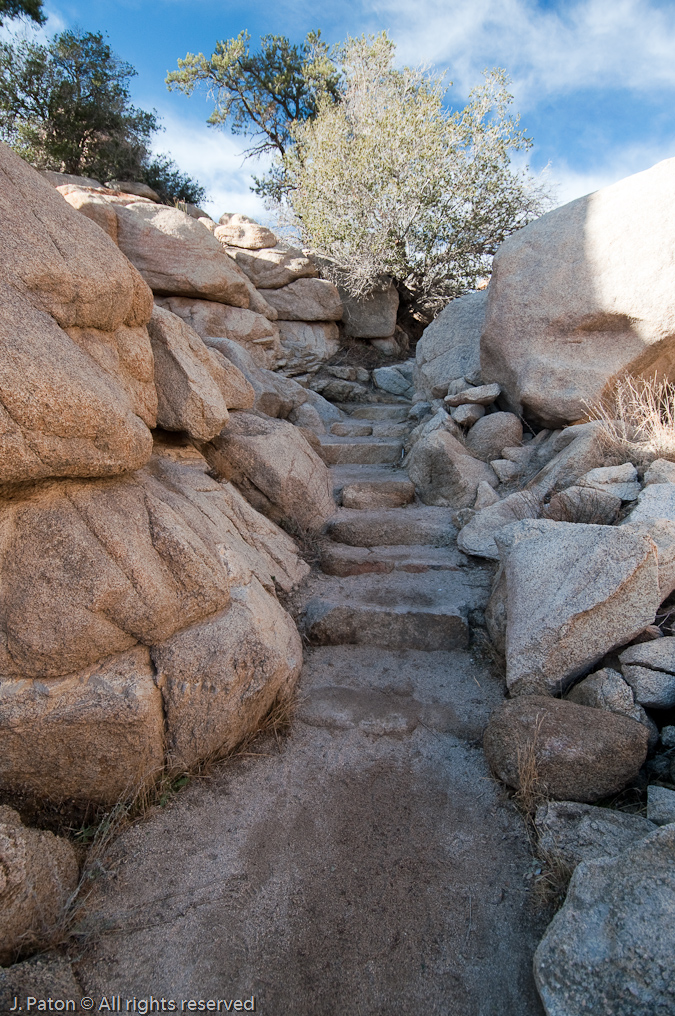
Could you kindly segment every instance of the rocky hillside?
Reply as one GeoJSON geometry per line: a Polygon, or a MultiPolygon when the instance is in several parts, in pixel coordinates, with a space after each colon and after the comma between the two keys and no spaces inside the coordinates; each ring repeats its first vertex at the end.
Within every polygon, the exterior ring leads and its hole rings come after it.
{"type": "MultiPolygon", "coordinates": [[[[298,743],[283,762],[301,797],[331,752],[319,728],[344,745],[335,773],[361,758],[389,765],[373,738],[409,738],[396,765],[442,767],[436,740],[449,736],[465,761],[447,777],[467,782],[463,836],[478,844],[489,815],[473,805],[487,776],[467,752],[480,740],[494,778],[509,789],[525,816],[544,882],[573,872],[567,896],[534,954],[534,979],[547,1016],[665,1014],[675,1011],[672,976],[675,810],[675,436],[665,414],[675,357],[674,160],[547,214],[501,245],[488,288],[453,301],[424,332],[411,361],[392,286],[359,303],[320,277],[316,262],[246,217],[226,213],[217,224],[196,207],[165,207],[148,188],[37,173],[4,147],[0,151],[1,376],[0,555],[0,856],[5,876],[1,963],[8,964],[39,945],[76,890],[79,869],[70,841],[22,823],[56,813],[77,817],[129,801],[161,778],[190,773],[230,752],[294,695],[308,643],[298,743]],[[651,379],[652,430],[639,426],[612,397],[618,383],[640,393],[642,379],[651,379]],[[488,644],[504,683],[483,686],[464,655],[488,644]],[[384,676],[405,664],[430,676],[418,686],[384,676]],[[468,674],[482,692],[471,700],[468,674]]],[[[500,918],[503,936],[521,936],[481,994],[481,976],[469,977],[472,1012],[510,992],[504,1013],[537,1012],[524,970],[532,954],[521,911],[514,906],[500,918]]],[[[441,1013],[453,987],[419,987],[426,977],[410,967],[401,997],[441,1013]]],[[[105,955],[144,990],[144,937],[105,955]]],[[[137,839],[141,896],[155,857],[152,820],[137,839]]],[[[124,906],[106,885],[92,907],[102,923],[124,906]]],[[[497,839],[479,855],[485,871],[507,871],[497,839]]],[[[491,781],[490,813],[511,829],[507,803],[491,781]]],[[[366,797],[354,825],[371,849],[366,811],[387,819],[366,797]]],[[[101,964],[85,964],[80,975],[102,992],[108,988],[101,964]]],[[[432,794],[423,792],[426,839],[436,836],[432,794]]],[[[447,870],[434,860],[428,885],[444,885],[447,870]]],[[[488,929],[487,890],[483,884],[477,920],[488,929]]],[[[441,927],[454,903],[428,910],[441,927]]],[[[325,787],[306,807],[329,808],[325,787]]],[[[321,1011],[354,1003],[338,993],[321,1011]]],[[[183,843],[191,818],[177,818],[183,843]]],[[[247,946],[252,956],[268,925],[247,946]]]]}

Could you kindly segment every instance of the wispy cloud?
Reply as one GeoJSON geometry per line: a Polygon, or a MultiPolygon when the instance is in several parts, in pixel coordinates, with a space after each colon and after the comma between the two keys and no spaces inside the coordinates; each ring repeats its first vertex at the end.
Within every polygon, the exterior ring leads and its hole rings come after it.
{"type": "Polygon", "coordinates": [[[265,167],[259,162],[245,161],[241,153],[241,139],[232,137],[225,132],[185,119],[177,117],[174,113],[160,110],[164,131],[156,137],[153,147],[155,152],[165,152],[171,155],[182,170],[198,180],[208,191],[209,199],[204,205],[204,209],[216,218],[226,211],[246,214],[260,221],[265,221],[266,213],[262,201],[250,191],[251,173],[261,173],[265,167]]]}
{"type": "Polygon", "coordinates": [[[675,6],[647,0],[580,0],[545,9],[528,0],[420,0],[413,6],[406,0],[370,0],[369,7],[391,26],[391,35],[398,40],[398,54],[405,63],[428,61],[447,66],[462,95],[478,82],[485,66],[503,65],[513,78],[515,92],[522,109],[539,101],[544,94],[559,94],[582,88],[617,87],[645,90],[661,87],[675,88],[675,6]]]}

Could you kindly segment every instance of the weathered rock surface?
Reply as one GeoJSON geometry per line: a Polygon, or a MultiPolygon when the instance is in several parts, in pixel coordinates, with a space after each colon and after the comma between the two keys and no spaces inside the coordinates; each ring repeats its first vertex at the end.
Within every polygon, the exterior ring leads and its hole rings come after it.
{"type": "Polygon", "coordinates": [[[637,523],[655,519],[664,519],[675,522],[675,484],[668,482],[666,483],[651,483],[642,490],[638,497],[638,503],[626,518],[624,524],[637,523]]]}
{"type": "Polygon", "coordinates": [[[675,791],[661,786],[653,785],[648,786],[648,797],[647,814],[649,820],[659,826],[671,824],[675,824],[675,791]]]}
{"type": "Polygon", "coordinates": [[[649,732],[649,744],[651,749],[658,743],[659,733],[655,723],[646,713],[643,707],[635,702],[633,691],[631,687],[618,672],[609,668],[604,668],[585,678],[573,687],[566,697],[570,701],[594,708],[606,709],[626,715],[644,724],[649,732]]]}
{"type": "Polygon", "coordinates": [[[183,297],[157,298],[158,304],[185,320],[204,340],[223,337],[242,345],[251,356],[256,366],[267,368],[273,368],[283,356],[280,343],[278,327],[263,315],[248,309],[230,306],[213,301],[188,299],[183,297]]]}
{"type": "Polygon", "coordinates": [[[651,834],[615,857],[606,857],[581,864],[574,873],[564,906],[553,919],[535,955],[534,968],[536,982],[548,1016],[581,1016],[591,1010],[599,1016],[668,1016],[675,1008],[675,986],[672,976],[672,957],[675,946],[675,870],[671,861],[675,850],[675,825],[669,825],[651,834]]]}
{"type": "Polygon", "coordinates": [[[425,330],[416,348],[416,368],[415,377],[417,389],[425,392],[435,399],[447,395],[449,382],[457,378],[477,378],[480,371],[480,336],[484,321],[487,298],[487,291],[477,291],[454,300],[446,307],[425,330]]]}
{"type": "Polygon", "coordinates": [[[78,866],[73,848],[64,838],[24,826],[18,813],[9,807],[0,806],[0,964],[9,964],[21,953],[36,947],[54,930],[78,882],[78,866]]]}
{"type": "Polygon", "coordinates": [[[475,502],[478,485],[483,481],[495,487],[498,482],[496,475],[489,465],[473,457],[463,444],[446,431],[440,429],[417,441],[411,453],[408,465],[409,477],[415,484],[421,499],[427,504],[458,508],[469,507],[475,502]]]}
{"type": "MultiPolygon", "coordinates": [[[[540,515],[541,503],[535,492],[517,491],[507,497],[500,500],[496,495],[496,502],[479,510],[475,514],[459,532],[457,540],[458,547],[465,553],[499,561],[500,552],[495,540],[496,536],[501,530],[515,522],[530,518],[535,519],[540,515]]],[[[483,499],[486,496],[483,488],[483,499]]]]}
{"type": "MultiPolygon", "coordinates": [[[[278,325],[281,347],[286,363],[284,369],[289,373],[303,373],[316,370],[327,360],[337,353],[340,347],[338,326],[333,322],[319,323],[308,323],[299,321],[279,320],[278,325]]],[[[311,282],[321,280],[299,280],[311,282]]]]}
{"type": "Polygon", "coordinates": [[[462,404],[451,410],[451,417],[459,426],[466,427],[471,427],[485,415],[485,410],[483,406],[475,404],[468,403],[462,404]]]}
{"type": "Polygon", "coordinates": [[[198,440],[208,441],[219,432],[228,420],[228,405],[236,409],[231,403],[239,403],[239,408],[248,408],[254,403],[254,391],[235,366],[223,359],[219,362],[193,329],[180,318],[161,307],[155,307],[149,327],[154,356],[155,383],[158,394],[158,424],[165,429],[183,431],[198,440]],[[248,396],[243,407],[241,396],[245,391],[248,396]],[[229,377],[239,382],[229,386],[229,377]]]}
{"type": "Polygon", "coordinates": [[[89,218],[108,234],[116,244],[118,234],[117,217],[115,209],[107,198],[94,192],[77,187],[67,185],[57,188],[69,205],[89,218]]]}
{"type": "Polygon", "coordinates": [[[98,227],[69,207],[55,189],[5,145],[0,145],[0,214],[4,225],[0,260],[3,278],[0,311],[0,371],[2,378],[0,460],[0,484],[52,476],[106,476],[142,467],[151,454],[152,440],[148,428],[155,425],[156,404],[150,343],[145,326],[151,314],[151,293],[136,271],[98,227]]]}
{"type": "Polygon", "coordinates": [[[122,800],[128,800],[160,774],[164,763],[164,721],[161,695],[156,685],[148,648],[138,646],[60,679],[0,679],[0,727],[3,749],[0,759],[0,784],[2,791],[40,804],[65,802],[85,809],[88,804],[111,808],[122,800]]]}
{"type": "Polygon", "coordinates": [[[197,221],[177,208],[139,203],[123,207],[117,206],[118,228],[118,243],[121,250],[136,267],[152,290],[159,295],[173,295],[206,299],[244,308],[249,306],[249,287],[245,277],[232,261],[216,238],[197,221]]]}
{"type": "Polygon", "coordinates": [[[671,369],[675,352],[675,269],[667,254],[675,234],[675,214],[667,202],[675,177],[675,160],[670,160],[547,213],[503,242],[494,260],[481,347],[482,380],[501,383],[509,408],[546,426],[557,426],[580,419],[616,376],[623,372],[648,375],[671,369]]]}
{"type": "Polygon", "coordinates": [[[254,507],[276,521],[280,519],[310,530],[320,529],[335,509],[328,469],[298,429],[285,421],[271,419],[256,413],[231,413],[229,424],[214,441],[203,447],[203,453],[218,476],[231,481],[239,487],[254,507]]]}
{"type": "Polygon", "coordinates": [[[537,782],[532,789],[556,800],[592,802],[618,792],[636,777],[647,755],[648,733],[643,725],[625,716],[608,711],[593,709],[570,702],[538,695],[527,695],[506,701],[493,712],[484,734],[483,747],[490,766],[497,777],[514,789],[522,789],[525,780],[537,782]]]}
{"type": "Polygon", "coordinates": [[[347,484],[343,487],[341,495],[343,507],[355,509],[369,509],[396,508],[414,501],[415,491],[414,485],[410,480],[402,479],[391,479],[377,482],[370,482],[366,481],[347,484]]]}
{"type": "Polygon", "coordinates": [[[366,339],[386,338],[394,335],[399,303],[399,295],[394,285],[391,283],[376,290],[367,297],[361,298],[354,298],[341,288],[339,292],[343,309],[344,330],[346,335],[366,339]]]}
{"type": "Polygon", "coordinates": [[[314,278],[302,278],[278,289],[270,290],[266,294],[266,300],[276,310],[280,320],[297,321],[317,321],[324,322],[341,320],[343,309],[340,295],[336,287],[330,281],[314,278]]]}
{"type": "Polygon", "coordinates": [[[258,725],[275,701],[290,696],[302,666],[302,642],[292,619],[249,572],[248,581],[234,587],[231,607],[222,615],[182,631],[151,649],[165,703],[169,768],[176,770],[188,769],[203,759],[214,759],[231,751],[258,725]]]}
{"type": "Polygon", "coordinates": [[[675,706],[675,637],[670,636],[630,646],[621,653],[619,658],[623,675],[634,692],[636,701],[644,706],[660,709],[667,709],[675,706]]]}
{"type": "Polygon", "coordinates": [[[638,481],[637,468],[630,462],[617,466],[599,467],[591,470],[579,478],[577,485],[594,489],[608,493],[625,501],[631,501],[636,499],[640,492],[640,485],[638,481]]]}
{"type": "Polygon", "coordinates": [[[41,953],[31,959],[0,969],[0,1011],[6,1012],[14,1007],[16,998],[26,1000],[29,995],[41,1000],[48,1000],[50,996],[55,1000],[78,999],[84,994],[75,978],[69,961],[58,954],[50,953],[41,953]]]}
{"type": "Polygon", "coordinates": [[[609,492],[611,488],[603,489],[578,484],[571,486],[553,496],[549,502],[542,510],[542,517],[555,521],[603,525],[612,525],[616,520],[621,507],[621,498],[609,492]]]}
{"type": "Polygon", "coordinates": [[[144,183],[136,181],[122,181],[115,180],[106,182],[106,188],[111,190],[144,198],[156,203],[161,201],[160,197],[155,190],[148,185],[144,183]]]}
{"type": "Polygon", "coordinates": [[[489,384],[465,388],[458,392],[451,395],[449,394],[444,398],[445,403],[451,407],[456,407],[465,404],[470,404],[482,406],[492,405],[500,395],[501,390],[499,384],[489,384]]]}
{"type": "Polygon", "coordinates": [[[372,373],[373,381],[378,388],[395,395],[409,396],[412,392],[412,365],[404,363],[386,367],[376,368],[372,373]]]}
{"type": "Polygon", "coordinates": [[[551,434],[545,431],[539,432],[545,435],[545,439],[538,443],[533,450],[533,466],[542,466],[527,486],[531,489],[535,489],[544,497],[554,492],[563,490],[576,483],[578,479],[590,470],[604,465],[606,454],[606,446],[603,436],[602,425],[595,421],[588,423],[571,426],[551,434]]]}
{"type": "Polygon", "coordinates": [[[275,247],[278,241],[274,233],[243,214],[235,213],[224,213],[219,220],[219,225],[214,231],[214,235],[224,244],[246,249],[255,250],[275,247]]]}
{"type": "Polygon", "coordinates": [[[278,289],[302,278],[317,278],[318,272],[311,260],[304,256],[301,250],[278,243],[277,247],[264,249],[257,251],[245,251],[235,247],[225,247],[226,251],[257,289],[278,289]]]}
{"type": "Polygon", "coordinates": [[[469,432],[466,439],[466,444],[471,454],[485,461],[489,461],[500,457],[503,449],[508,446],[518,445],[522,439],[523,432],[520,420],[511,413],[498,412],[485,416],[474,425],[469,432]]]}
{"type": "Polygon", "coordinates": [[[540,692],[557,693],[601,659],[607,652],[632,640],[653,621],[660,602],[656,548],[650,538],[632,532],[625,541],[622,528],[525,519],[495,534],[505,574],[508,609],[506,640],[507,685],[513,694],[540,692]]]}
{"type": "Polygon", "coordinates": [[[21,678],[70,675],[106,656],[131,648],[138,641],[148,645],[164,640],[178,630],[225,608],[229,601],[229,577],[224,550],[244,558],[265,587],[274,590],[272,575],[289,590],[307,571],[290,539],[261,517],[230,487],[216,483],[198,469],[154,459],[149,468],[130,477],[109,480],[56,482],[19,494],[2,504],[3,609],[0,644],[0,675],[21,678]]]}
{"type": "Polygon", "coordinates": [[[665,483],[675,483],[675,462],[664,459],[657,459],[651,463],[645,472],[644,477],[644,484],[647,485],[654,483],[660,484],[665,483]]]}
{"type": "Polygon", "coordinates": [[[582,862],[602,857],[614,857],[656,830],[656,824],[643,816],[571,801],[550,801],[538,807],[535,819],[539,851],[562,860],[572,868],[582,862]]]}

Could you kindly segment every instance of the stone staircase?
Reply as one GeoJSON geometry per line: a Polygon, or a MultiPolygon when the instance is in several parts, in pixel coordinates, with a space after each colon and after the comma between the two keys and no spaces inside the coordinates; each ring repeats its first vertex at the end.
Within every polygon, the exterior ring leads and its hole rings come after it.
{"type": "Polygon", "coordinates": [[[311,643],[327,645],[370,645],[390,649],[448,650],[468,647],[471,612],[484,608],[489,590],[490,573],[474,564],[457,549],[450,509],[423,505],[417,501],[413,484],[397,463],[401,460],[404,440],[414,424],[407,421],[407,405],[359,405],[345,422],[333,426],[341,433],[323,436],[321,442],[326,461],[331,464],[336,499],[341,506],[329,523],[320,550],[320,574],[311,579],[303,592],[302,611],[305,632],[311,643]],[[382,436],[382,428],[398,428],[396,436],[382,436]]]}

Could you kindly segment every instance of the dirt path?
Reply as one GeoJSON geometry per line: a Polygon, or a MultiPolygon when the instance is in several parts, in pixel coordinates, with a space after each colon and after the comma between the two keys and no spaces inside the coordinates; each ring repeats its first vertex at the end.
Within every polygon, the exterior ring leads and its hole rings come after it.
{"type": "MultiPolygon", "coordinates": [[[[531,906],[527,886],[533,866],[521,820],[490,776],[480,746],[481,732],[491,708],[504,697],[500,681],[468,650],[469,616],[485,603],[489,575],[467,563],[448,542],[449,512],[412,505],[384,511],[342,510],[331,530],[335,544],[324,559],[336,575],[319,575],[302,594],[308,630],[319,644],[307,650],[296,720],[280,750],[272,739],[255,746],[257,755],[225,764],[211,779],[195,783],[120,837],[106,874],[94,887],[88,920],[94,943],[76,969],[87,994],[184,999],[251,998],[264,1016],[389,1016],[394,1013],[464,1016],[534,1016],[542,1013],[531,974],[531,959],[544,925],[531,906]]],[[[367,470],[381,471],[371,482],[389,482],[393,474],[373,449],[354,453],[367,463],[337,466],[335,482],[367,482],[367,470]]]]}

